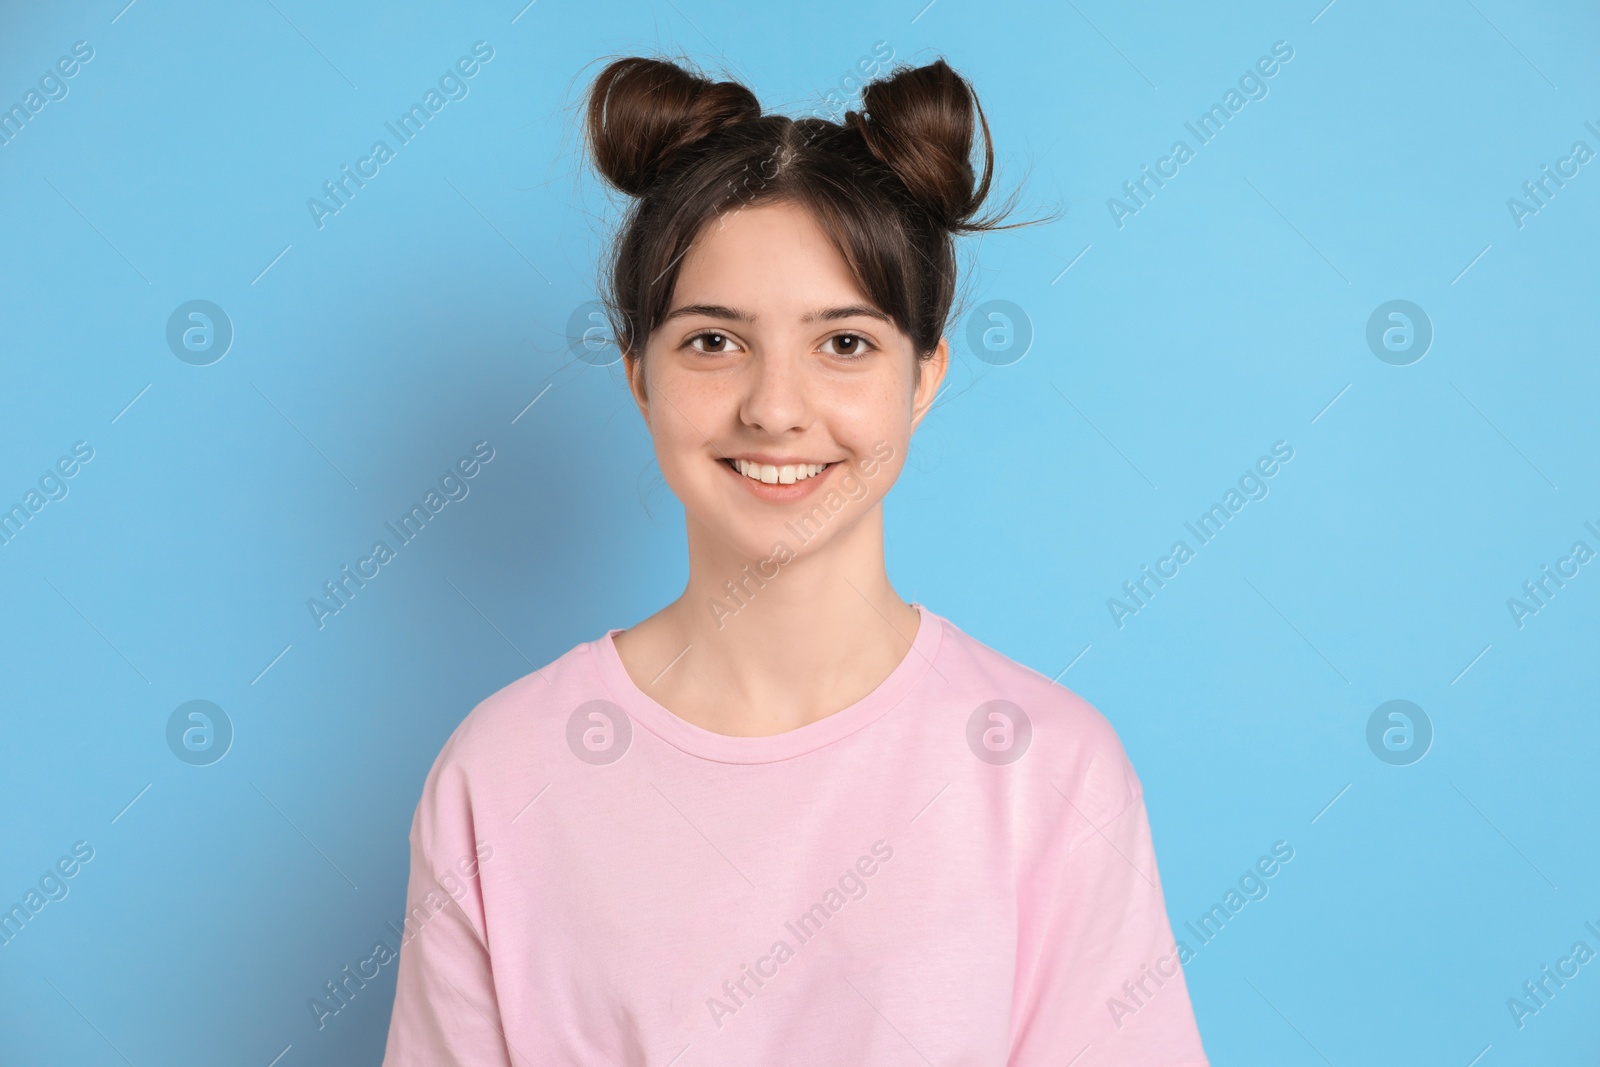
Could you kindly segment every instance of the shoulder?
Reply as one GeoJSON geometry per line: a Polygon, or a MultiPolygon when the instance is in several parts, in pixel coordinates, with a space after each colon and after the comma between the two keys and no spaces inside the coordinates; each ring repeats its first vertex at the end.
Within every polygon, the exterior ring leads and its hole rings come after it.
{"type": "Polygon", "coordinates": [[[1113,724],[1100,710],[1075,691],[974,638],[949,621],[941,620],[945,628],[940,656],[940,669],[949,673],[957,691],[974,705],[969,713],[979,726],[987,720],[1013,732],[1017,746],[1027,745],[1011,764],[1021,787],[1066,798],[1089,819],[1112,819],[1142,797],[1142,787],[1113,724]]]}
{"type": "Polygon", "coordinates": [[[479,701],[453,730],[430,766],[417,810],[417,821],[446,810],[467,812],[519,794],[535,779],[547,782],[563,751],[567,717],[576,706],[603,694],[603,680],[595,662],[598,640],[577,644],[560,657],[512,681],[479,701]]]}

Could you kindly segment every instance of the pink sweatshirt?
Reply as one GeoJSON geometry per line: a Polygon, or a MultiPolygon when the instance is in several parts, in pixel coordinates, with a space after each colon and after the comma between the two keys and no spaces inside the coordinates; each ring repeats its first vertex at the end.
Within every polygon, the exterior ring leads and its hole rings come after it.
{"type": "Polygon", "coordinates": [[[912,649],[879,687],[852,706],[798,729],[767,737],[728,737],[688,724],[633,684],[608,632],[485,698],[454,731],[431,769],[411,827],[411,879],[385,1067],[616,1065],[998,1065],[1207,1067],[1163,902],[1141,786],[1111,725],[1079,696],[985,646],[924,606],[912,649]]]}

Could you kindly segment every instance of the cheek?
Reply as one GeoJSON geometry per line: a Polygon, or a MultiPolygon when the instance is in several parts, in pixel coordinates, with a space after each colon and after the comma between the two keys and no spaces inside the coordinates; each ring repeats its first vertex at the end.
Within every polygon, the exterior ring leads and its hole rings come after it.
{"type": "Polygon", "coordinates": [[[649,379],[649,430],[659,468],[672,491],[682,500],[701,496],[718,472],[704,460],[710,452],[707,435],[713,443],[725,437],[729,419],[737,413],[737,397],[727,384],[702,375],[675,373],[670,366],[665,366],[649,379]]]}
{"type": "Polygon", "coordinates": [[[864,436],[891,440],[909,432],[913,391],[913,386],[908,372],[875,374],[843,379],[832,384],[825,399],[829,422],[848,428],[853,438],[864,436]]]}
{"type": "Polygon", "coordinates": [[[732,401],[725,386],[706,376],[687,374],[664,361],[660,369],[649,380],[650,429],[659,449],[664,451],[705,446],[704,434],[717,432],[732,401]]]}
{"type": "Polygon", "coordinates": [[[883,436],[872,443],[879,448],[875,453],[870,445],[863,454],[860,462],[863,471],[862,480],[867,484],[871,498],[875,500],[884,498],[897,481],[904,467],[908,438],[891,438],[883,436]],[[881,457],[886,451],[878,442],[886,442],[893,450],[886,459],[881,457]]]}
{"type": "Polygon", "coordinates": [[[908,399],[896,393],[841,407],[828,420],[837,440],[853,454],[863,473],[870,472],[870,482],[875,495],[882,493],[898,475],[912,436],[911,413],[908,399]]]}

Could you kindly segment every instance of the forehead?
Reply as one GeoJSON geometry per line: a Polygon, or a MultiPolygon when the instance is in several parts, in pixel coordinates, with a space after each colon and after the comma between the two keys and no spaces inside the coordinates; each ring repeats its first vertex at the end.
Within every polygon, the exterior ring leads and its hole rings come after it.
{"type": "Polygon", "coordinates": [[[868,303],[839,250],[807,209],[788,201],[736,208],[707,224],[686,255],[678,273],[671,306],[692,303],[716,303],[764,310],[776,317],[796,317],[824,303],[868,303]]]}

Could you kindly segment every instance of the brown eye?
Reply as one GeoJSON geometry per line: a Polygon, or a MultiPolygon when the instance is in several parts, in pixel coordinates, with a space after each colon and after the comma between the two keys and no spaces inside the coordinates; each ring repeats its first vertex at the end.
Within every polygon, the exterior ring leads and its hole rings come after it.
{"type": "Polygon", "coordinates": [[[832,354],[847,359],[859,358],[872,346],[865,338],[855,334],[845,333],[830,337],[828,342],[835,345],[836,349],[832,354]]]}
{"type": "Polygon", "coordinates": [[[688,342],[695,350],[709,354],[720,354],[737,350],[737,345],[733,343],[727,335],[714,331],[708,331],[691,336],[688,342]],[[702,342],[709,347],[701,347],[702,342]]]}

